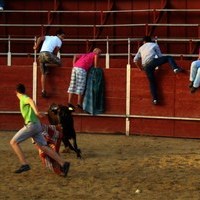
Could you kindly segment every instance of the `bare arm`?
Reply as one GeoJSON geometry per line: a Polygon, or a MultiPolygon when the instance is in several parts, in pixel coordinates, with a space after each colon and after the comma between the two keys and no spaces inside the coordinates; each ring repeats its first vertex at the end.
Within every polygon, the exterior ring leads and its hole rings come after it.
{"type": "Polygon", "coordinates": [[[72,65],[73,63],[73,67],[77,59],[77,55],[74,55],[73,60],[73,61],[72,65]]]}
{"type": "Polygon", "coordinates": [[[143,69],[141,63],[141,61],[134,61],[134,62],[138,69],[140,69],[142,72],[143,69]]]}
{"type": "Polygon", "coordinates": [[[94,60],[94,66],[95,68],[98,67],[98,63],[99,57],[98,55],[95,55],[94,60]]]}
{"type": "Polygon", "coordinates": [[[159,46],[157,44],[155,47],[155,51],[158,57],[162,57],[162,54],[159,46]]]}
{"type": "Polygon", "coordinates": [[[135,56],[133,60],[133,61],[138,69],[143,70],[141,62],[141,56],[139,50],[138,52],[135,56]]]}
{"type": "Polygon", "coordinates": [[[45,40],[45,36],[40,36],[42,37],[37,38],[35,45],[33,47],[34,50],[37,50],[41,43],[42,42],[45,40]]]}
{"type": "Polygon", "coordinates": [[[60,48],[58,47],[56,47],[53,52],[54,55],[57,55],[58,51],[59,53],[60,48]]]}
{"type": "Polygon", "coordinates": [[[31,106],[35,113],[38,117],[42,118],[44,115],[43,115],[39,112],[37,107],[34,102],[31,98],[28,98],[27,101],[27,103],[31,106]]]}

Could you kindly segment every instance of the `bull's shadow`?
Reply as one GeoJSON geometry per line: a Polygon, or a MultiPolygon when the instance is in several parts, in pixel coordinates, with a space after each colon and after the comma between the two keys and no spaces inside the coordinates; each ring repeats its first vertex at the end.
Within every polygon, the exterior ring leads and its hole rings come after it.
{"type": "Polygon", "coordinates": [[[73,111],[74,113],[74,108],[57,104],[54,103],[49,107],[48,112],[48,119],[50,124],[55,125],[61,124],[62,126],[63,137],[62,138],[63,144],[64,142],[65,149],[70,149],[76,152],[77,156],[77,158],[82,158],[81,154],[81,150],[78,148],[76,138],[76,133],[74,127],[74,122],[72,114],[73,111]],[[72,145],[70,141],[71,140],[73,141],[72,145]]]}

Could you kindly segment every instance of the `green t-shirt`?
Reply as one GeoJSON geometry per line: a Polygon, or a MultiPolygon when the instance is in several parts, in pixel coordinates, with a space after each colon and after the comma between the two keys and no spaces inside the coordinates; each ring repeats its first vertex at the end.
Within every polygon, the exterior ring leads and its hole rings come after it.
{"type": "Polygon", "coordinates": [[[27,104],[27,99],[30,98],[26,95],[22,95],[20,99],[20,110],[25,122],[25,124],[28,124],[30,122],[38,122],[39,120],[34,111],[30,105],[31,104],[27,104]]]}

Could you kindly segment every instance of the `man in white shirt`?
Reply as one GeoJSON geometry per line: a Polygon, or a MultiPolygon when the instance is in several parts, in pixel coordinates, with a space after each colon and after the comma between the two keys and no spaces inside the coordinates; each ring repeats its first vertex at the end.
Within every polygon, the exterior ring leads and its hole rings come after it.
{"type": "Polygon", "coordinates": [[[152,101],[154,105],[158,104],[158,99],[156,82],[154,74],[156,67],[161,65],[165,63],[169,63],[175,74],[176,73],[183,71],[182,68],[179,67],[171,56],[163,56],[157,43],[153,42],[152,41],[150,36],[145,36],[143,39],[143,44],[139,49],[133,60],[136,65],[139,69],[144,70],[146,74],[149,81],[151,94],[152,96],[152,101]],[[141,61],[142,66],[140,65],[140,59],[141,61]]]}
{"type": "Polygon", "coordinates": [[[47,94],[45,88],[46,75],[49,73],[48,68],[48,66],[59,66],[61,65],[61,61],[59,57],[57,57],[57,55],[62,45],[62,42],[65,37],[65,33],[63,31],[59,30],[56,34],[55,36],[42,36],[38,38],[34,47],[32,48],[35,50],[37,50],[41,43],[43,42],[40,52],[39,57],[39,61],[42,75],[41,76],[42,95],[42,97],[46,98],[47,96],[47,94]]]}

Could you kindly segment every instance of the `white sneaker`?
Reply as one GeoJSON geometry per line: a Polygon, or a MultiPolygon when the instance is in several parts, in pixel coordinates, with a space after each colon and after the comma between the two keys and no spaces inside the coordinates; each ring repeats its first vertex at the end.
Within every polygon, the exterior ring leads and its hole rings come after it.
{"type": "Polygon", "coordinates": [[[174,70],[175,75],[176,74],[183,71],[183,69],[179,67],[175,69],[174,70]]]}
{"type": "Polygon", "coordinates": [[[155,98],[153,101],[154,106],[155,105],[159,104],[158,103],[158,102],[155,98]]]}

